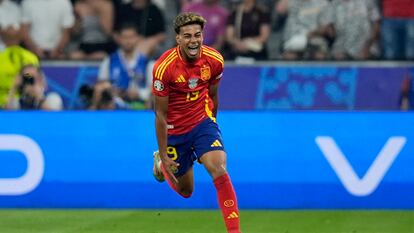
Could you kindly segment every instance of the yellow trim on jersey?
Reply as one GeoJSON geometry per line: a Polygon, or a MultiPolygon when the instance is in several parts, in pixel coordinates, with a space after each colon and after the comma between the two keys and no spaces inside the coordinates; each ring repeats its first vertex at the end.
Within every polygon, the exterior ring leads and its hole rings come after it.
{"type": "Polygon", "coordinates": [[[216,118],[212,116],[214,115],[213,114],[212,112],[209,108],[208,94],[206,95],[205,104],[205,110],[207,114],[208,117],[214,122],[216,122],[216,118]]]}
{"type": "Polygon", "coordinates": [[[163,67],[159,74],[159,79],[162,80],[162,76],[164,75],[166,68],[179,56],[175,55],[174,55],[163,67]]]}
{"type": "Polygon", "coordinates": [[[203,54],[208,55],[210,55],[215,58],[221,63],[223,64],[224,63],[224,59],[222,55],[219,53],[206,47],[203,47],[203,54]]]}
{"type": "Polygon", "coordinates": [[[203,47],[202,45],[203,51],[208,51],[216,54],[220,57],[222,57],[222,56],[219,52],[212,48],[204,45],[203,47]]]}
{"type": "Polygon", "coordinates": [[[218,52],[209,48],[205,47],[203,48],[203,52],[211,53],[210,54],[215,56],[220,60],[224,61],[224,59],[222,55],[218,52]]]}
{"type": "Polygon", "coordinates": [[[224,66],[224,62],[225,61],[221,60],[214,55],[212,55],[206,52],[203,52],[203,54],[212,58],[216,60],[221,63],[222,67],[224,66]]]}
{"type": "Polygon", "coordinates": [[[167,66],[176,58],[177,58],[177,51],[175,50],[169,54],[160,64],[157,68],[155,74],[155,78],[162,80],[162,76],[164,73],[167,66]]]}
{"type": "Polygon", "coordinates": [[[178,54],[178,56],[181,61],[186,61],[182,58],[180,46],[178,45],[177,44],[176,50],[178,54]]]}
{"type": "Polygon", "coordinates": [[[176,51],[177,50],[173,50],[167,57],[163,59],[163,60],[159,65],[157,68],[156,75],[156,77],[159,73],[159,71],[163,66],[171,57],[175,55],[176,51]]]}
{"type": "Polygon", "coordinates": [[[155,75],[158,78],[163,78],[161,77],[160,77],[162,69],[164,68],[166,64],[170,59],[176,55],[176,51],[174,51],[170,53],[160,64],[157,68],[155,75]]]}

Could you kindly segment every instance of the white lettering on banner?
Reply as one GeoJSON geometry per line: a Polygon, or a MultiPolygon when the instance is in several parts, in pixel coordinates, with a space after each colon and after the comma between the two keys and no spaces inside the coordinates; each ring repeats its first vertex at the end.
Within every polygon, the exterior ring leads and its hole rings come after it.
{"type": "Polygon", "coordinates": [[[406,138],[399,136],[390,137],[371,165],[362,179],[360,179],[353,169],[349,162],[344,155],[335,142],[334,139],[328,136],[319,136],[314,139],[327,160],[340,179],[346,189],[352,194],[356,196],[366,196],[374,192],[391,166],[406,142],[406,138]]]}
{"type": "Polygon", "coordinates": [[[21,152],[25,156],[27,160],[27,168],[25,172],[22,176],[15,178],[0,178],[0,195],[22,195],[30,192],[36,188],[39,184],[43,177],[44,171],[44,159],[43,154],[39,146],[35,141],[28,137],[21,135],[13,135],[0,135],[0,150],[15,151],[21,152]]]}

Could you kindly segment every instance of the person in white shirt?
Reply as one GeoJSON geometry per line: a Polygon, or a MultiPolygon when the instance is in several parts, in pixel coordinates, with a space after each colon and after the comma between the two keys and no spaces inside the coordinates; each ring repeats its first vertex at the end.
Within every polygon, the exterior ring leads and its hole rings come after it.
{"type": "MultiPolygon", "coordinates": [[[[19,29],[21,21],[21,10],[19,5],[9,0],[0,0],[0,28],[6,29],[6,28],[10,27],[14,27],[17,29],[19,29]]],[[[2,51],[5,47],[5,46],[0,37],[0,51],[2,51]]]]}
{"type": "Polygon", "coordinates": [[[24,43],[27,48],[32,51],[42,59],[53,59],[64,58],[64,50],[70,39],[70,30],[73,26],[75,20],[73,11],[73,7],[70,0],[23,0],[22,5],[22,15],[24,39],[24,43]]]}

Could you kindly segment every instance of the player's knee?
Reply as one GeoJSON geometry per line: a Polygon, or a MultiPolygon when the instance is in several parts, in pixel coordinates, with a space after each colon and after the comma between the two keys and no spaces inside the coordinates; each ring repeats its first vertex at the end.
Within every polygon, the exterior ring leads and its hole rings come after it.
{"type": "Polygon", "coordinates": [[[211,169],[209,171],[212,178],[215,179],[227,173],[227,172],[224,166],[220,165],[221,166],[215,166],[211,169]]]}

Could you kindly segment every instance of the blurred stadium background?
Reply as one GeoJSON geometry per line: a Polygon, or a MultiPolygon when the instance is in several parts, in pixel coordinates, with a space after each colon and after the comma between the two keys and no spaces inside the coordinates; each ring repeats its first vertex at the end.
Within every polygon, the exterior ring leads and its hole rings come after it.
{"type": "MultiPolygon", "coordinates": [[[[392,62],[364,63],[311,63],[261,63],[245,66],[230,63],[226,67],[220,96],[222,105],[218,120],[222,129],[229,160],[228,165],[239,199],[244,232],[414,232],[414,175],[412,171],[414,144],[414,113],[399,111],[400,85],[406,72],[413,72],[413,64],[392,62]]],[[[71,111],[54,112],[34,111],[0,111],[0,199],[0,232],[182,232],[190,227],[190,232],[224,232],[217,207],[214,189],[208,176],[201,166],[196,166],[196,187],[193,197],[187,200],[180,198],[164,184],[155,183],[152,176],[152,151],[156,149],[152,111],[71,111]]],[[[50,62],[43,65],[50,85],[64,97],[68,106],[76,100],[76,89],[80,83],[94,79],[97,66],[93,63],[50,62]]]]}

